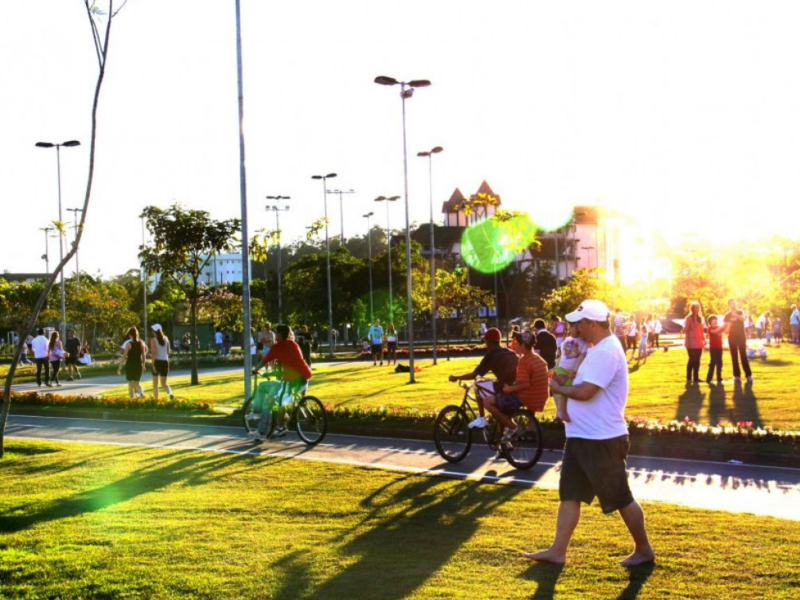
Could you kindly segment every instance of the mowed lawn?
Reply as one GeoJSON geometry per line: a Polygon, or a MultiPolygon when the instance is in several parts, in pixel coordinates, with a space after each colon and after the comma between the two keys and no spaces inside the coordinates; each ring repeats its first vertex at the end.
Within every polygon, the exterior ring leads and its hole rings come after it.
{"type": "MultiPolygon", "coordinates": [[[[800,389],[800,348],[789,344],[768,348],[768,358],[751,360],[755,381],[751,384],[733,382],[729,354],[724,355],[723,384],[711,386],[704,384],[687,386],[685,380],[686,351],[678,346],[652,354],[645,365],[630,362],[630,390],[628,415],[663,420],[689,418],[693,421],[715,425],[722,422],[750,421],[757,425],[768,425],[781,429],[800,430],[800,412],[797,408],[796,390],[800,389]]],[[[461,402],[462,393],[458,386],[447,381],[448,374],[470,372],[481,360],[477,357],[468,359],[440,360],[435,367],[430,360],[421,360],[416,363],[423,370],[416,374],[416,383],[410,386],[408,374],[394,373],[394,367],[373,367],[370,361],[315,368],[310,392],[329,403],[353,406],[374,406],[388,405],[414,407],[424,410],[436,410],[448,404],[461,402]]],[[[177,396],[212,400],[220,406],[241,406],[243,393],[243,375],[201,374],[201,386],[188,386],[189,377],[174,378],[171,382],[177,396]]],[[[709,354],[704,352],[700,377],[705,378],[709,354]]],[[[105,392],[110,395],[127,395],[127,386],[105,392]]],[[[549,403],[545,412],[550,415],[554,414],[554,405],[549,403]]],[[[150,387],[148,381],[144,386],[147,393],[150,387]]]]}
{"type": "Polygon", "coordinates": [[[0,464],[0,598],[250,598],[334,600],[424,598],[572,598],[791,599],[800,593],[800,522],[682,508],[658,503],[644,504],[651,540],[658,554],[657,565],[627,571],[616,564],[630,549],[630,541],[618,516],[604,516],[596,506],[585,509],[565,568],[530,563],[521,552],[549,545],[555,524],[557,495],[554,491],[453,480],[309,461],[170,450],[9,440],[7,454],[0,464]]]}

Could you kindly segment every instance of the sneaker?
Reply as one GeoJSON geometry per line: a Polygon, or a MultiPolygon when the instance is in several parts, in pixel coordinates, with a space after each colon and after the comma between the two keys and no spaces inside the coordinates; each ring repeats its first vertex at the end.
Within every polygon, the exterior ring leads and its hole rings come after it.
{"type": "Polygon", "coordinates": [[[265,436],[257,431],[253,431],[248,433],[248,436],[256,441],[260,441],[261,442],[265,441],[265,436]]]}
{"type": "Polygon", "coordinates": [[[740,382],[741,380],[741,378],[739,377],[734,377],[733,380],[735,382],[740,382]]]}
{"type": "Polygon", "coordinates": [[[55,384],[58,387],[62,387],[62,384],[58,381],[56,381],[55,384]]]}
{"type": "Polygon", "coordinates": [[[249,412],[244,418],[248,421],[252,421],[258,419],[260,415],[256,413],[252,412],[249,412]]]}
{"type": "Polygon", "coordinates": [[[52,387],[52,384],[49,382],[45,382],[45,385],[48,387],[52,387]]]}
{"type": "Polygon", "coordinates": [[[71,381],[69,382],[73,381],[73,377],[69,376],[71,377],[68,377],[67,381],[71,381]]]}
{"type": "Polygon", "coordinates": [[[80,380],[82,379],[81,373],[79,372],[77,372],[76,375],[77,375],[77,379],[80,380]]]}
{"type": "Polygon", "coordinates": [[[470,422],[468,425],[469,428],[483,428],[487,426],[487,421],[485,417],[479,415],[479,417],[470,422]]]}
{"type": "Polygon", "coordinates": [[[273,432],[271,437],[282,437],[286,436],[288,432],[285,426],[278,426],[273,432]]]}
{"type": "Polygon", "coordinates": [[[748,376],[750,377],[747,377],[747,382],[752,383],[754,380],[752,376],[748,376]]]}
{"type": "Polygon", "coordinates": [[[507,428],[504,432],[501,438],[501,444],[506,444],[519,435],[520,431],[520,427],[515,427],[517,428],[513,429],[507,428]]]}
{"type": "Polygon", "coordinates": [[[175,398],[173,394],[169,394],[169,396],[168,396],[170,401],[174,401],[175,399],[175,398]]]}

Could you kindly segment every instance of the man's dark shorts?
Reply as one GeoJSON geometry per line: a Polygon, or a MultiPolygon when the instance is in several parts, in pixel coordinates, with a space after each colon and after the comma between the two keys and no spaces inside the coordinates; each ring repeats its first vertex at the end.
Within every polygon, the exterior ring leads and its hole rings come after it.
{"type": "Polygon", "coordinates": [[[578,501],[590,504],[596,495],[604,513],[608,514],[623,508],[634,501],[628,483],[626,468],[626,459],[629,448],[628,435],[604,440],[594,440],[578,438],[568,438],[564,450],[559,487],[560,501],[578,501]]]}
{"type": "Polygon", "coordinates": [[[371,352],[374,356],[374,354],[381,355],[382,353],[382,344],[372,344],[371,347],[371,352]]]}
{"type": "Polygon", "coordinates": [[[521,402],[516,394],[512,393],[500,393],[495,396],[497,407],[505,414],[510,415],[522,406],[521,402]]]}

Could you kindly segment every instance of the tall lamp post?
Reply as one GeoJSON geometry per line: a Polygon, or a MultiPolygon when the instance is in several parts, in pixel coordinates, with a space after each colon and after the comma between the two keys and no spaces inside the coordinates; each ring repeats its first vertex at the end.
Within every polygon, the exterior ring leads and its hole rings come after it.
{"type": "MultiPolygon", "coordinates": [[[[142,262],[141,270],[143,302],[143,323],[144,327],[143,332],[143,337],[148,332],[147,303],[147,288],[148,280],[147,271],[144,265],[144,262],[142,262]]],[[[139,217],[141,218],[142,240],[142,247],[144,250],[145,244],[145,217],[144,213],[139,217]]]]}
{"type": "Polygon", "coordinates": [[[371,230],[370,219],[374,214],[374,212],[370,212],[362,216],[367,219],[368,233],[368,255],[369,279],[370,301],[370,324],[374,323],[373,289],[372,266],[371,241],[371,230]]]}
{"type": "MultiPolygon", "coordinates": [[[[62,209],[61,187],[60,164],[60,147],[75,147],[80,145],[80,142],[76,140],[71,140],[61,143],[37,142],[35,146],[41,148],[56,148],[57,160],[58,197],[59,215],[59,223],[63,224],[62,209]]],[[[61,338],[66,339],[65,291],[63,267],[60,272],[61,308],[61,338]]],[[[59,240],[60,262],[63,262],[63,231],[59,231],[59,240]]]]}
{"type": "Polygon", "coordinates": [[[433,355],[433,364],[437,365],[437,315],[435,285],[435,244],[434,223],[433,200],[432,177],[432,156],[443,151],[442,146],[437,146],[426,152],[418,152],[416,156],[428,158],[429,166],[430,209],[430,238],[431,258],[430,262],[431,274],[431,300],[433,355]]]}
{"type": "Polygon", "coordinates": [[[44,232],[45,236],[45,253],[42,257],[46,262],[46,272],[49,276],[49,245],[48,238],[51,237],[50,234],[51,232],[55,231],[55,228],[47,226],[49,227],[40,228],[40,230],[44,232]]]}
{"type": "Polygon", "coordinates": [[[282,264],[281,233],[279,216],[280,212],[285,212],[290,210],[290,206],[286,203],[282,208],[279,204],[281,200],[290,200],[289,196],[279,196],[266,196],[266,199],[274,201],[275,204],[266,206],[267,211],[274,211],[276,216],[277,253],[278,251],[277,264],[278,292],[278,322],[282,324],[282,264]]]}
{"type": "Polygon", "coordinates": [[[393,308],[392,275],[391,246],[391,234],[389,214],[389,203],[397,201],[401,197],[397,196],[388,197],[380,196],[374,199],[377,202],[385,201],[387,210],[387,235],[388,270],[389,296],[389,320],[393,322],[393,308]]]}
{"type": "Polygon", "coordinates": [[[412,290],[411,255],[408,190],[407,155],[406,128],[406,119],[405,100],[412,97],[415,88],[431,86],[431,82],[427,80],[414,80],[403,82],[387,76],[377,76],[374,81],[378,84],[388,86],[400,85],[400,93],[402,109],[403,144],[404,186],[405,205],[406,245],[407,291],[407,311],[409,354],[410,384],[415,381],[414,371],[413,320],[412,290]]]}
{"type": "Polygon", "coordinates": [[[333,327],[332,304],[332,291],[330,265],[330,252],[327,210],[327,190],[326,183],[327,179],[333,178],[337,177],[336,173],[330,173],[326,175],[314,175],[311,179],[321,180],[323,184],[323,191],[325,222],[326,263],[327,277],[328,305],[328,319],[329,323],[328,332],[328,350],[329,358],[333,358],[333,346],[332,333],[333,327]]]}
{"type": "Polygon", "coordinates": [[[340,201],[340,245],[343,246],[344,244],[344,230],[343,205],[342,196],[345,194],[352,194],[356,191],[352,189],[346,190],[334,189],[336,190],[326,190],[326,193],[331,194],[338,194],[340,201]]]}
{"type": "MultiPolygon", "coordinates": [[[[74,219],[74,226],[75,238],[77,242],[78,231],[77,214],[83,212],[83,209],[77,208],[67,208],[66,210],[73,213],[74,219]]],[[[77,247],[76,248],[75,256],[76,262],[76,285],[78,294],[80,291],[80,278],[79,259],[79,255],[77,247]]]]}

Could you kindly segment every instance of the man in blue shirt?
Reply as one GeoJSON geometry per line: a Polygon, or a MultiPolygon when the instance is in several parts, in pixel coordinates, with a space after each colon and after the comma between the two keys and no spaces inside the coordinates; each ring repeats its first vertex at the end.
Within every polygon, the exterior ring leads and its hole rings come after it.
{"type": "Polygon", "coordinates": [[[381,367],[383,363],[383,342],[384,330],[380,324],[380,320],[376,319],[373,325],[368,329],[368,337],[370,342],[373,361],[373,366],[376,365],[379,359],[381,367]]]}

